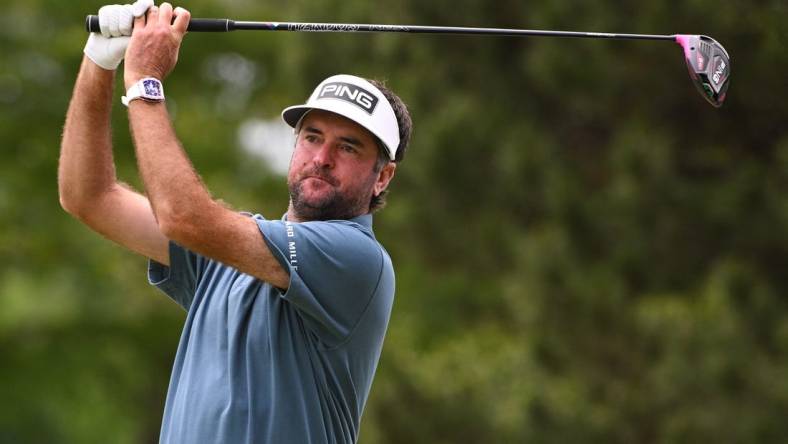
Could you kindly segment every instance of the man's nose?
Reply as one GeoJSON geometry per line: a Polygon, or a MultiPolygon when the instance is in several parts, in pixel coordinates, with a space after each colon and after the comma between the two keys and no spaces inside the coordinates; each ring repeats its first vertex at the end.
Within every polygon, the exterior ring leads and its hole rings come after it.
{"type": "Polygon", "coordinates": [[[316,166],[323,168],[329,168],[333,167],[334,163],[334,152],[332,144],[328,142],[324,142],[314,153],[313,160],[316,166]]]}

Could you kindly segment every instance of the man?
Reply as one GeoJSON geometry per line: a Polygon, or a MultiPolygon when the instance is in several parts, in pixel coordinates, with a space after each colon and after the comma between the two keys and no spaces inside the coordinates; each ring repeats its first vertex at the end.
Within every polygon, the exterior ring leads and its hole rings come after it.
{"type": "Polygon", "coordinates": [[[90,36],[64,127],[59,170],[60,201],[65,210],[99,233],[125,247],[150,258],[148,279],[188,311],[175,361],[165,406],[160,441],[167,443],[356,443],[362,413],[376,368],[393,301],[394,275],[389,256],[373,237],[371,213],[382,205],[385,191],[408,144],[411,122],[405,105],[387,89],[354,76],[332,76],[319,85],[305,105],[287,108],[281,116],[296,130],[297,138],[288,176],[291,201],[283,221],[234,212],[212,199],[178,142],[165,107],[162,83],[174,67],[189,20],[189,11],[164,3],[157,9],[150,0],[139,0],[136,4],[101,8],[102,33],[90,36]],[[127,91],[124,97],[140,172],[148,196],[137,193],[117,181],[111,147],[110,114],[114,73],[125,53],[124,79],[127,91]]]}

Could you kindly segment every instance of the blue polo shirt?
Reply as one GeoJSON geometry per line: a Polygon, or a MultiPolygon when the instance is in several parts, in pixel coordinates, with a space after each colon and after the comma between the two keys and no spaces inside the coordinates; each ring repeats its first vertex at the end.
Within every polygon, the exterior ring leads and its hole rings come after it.
{"type": "Polygon", "coordinates": [[[361,419],[380,354],[394,298],[394,272],[389,256],[373,235],[371,214],[350,220],[291,223],[284,220],[270,221],[257,214],[254,219],[274,256],[290,273],[289,288],[284,292],[258,279],[170,243],[170,267],[149,261],[149,280],[188,312],[176,355],[167,396],[160,438],[161,443],[274,443],[356,443],[361,419]]]}

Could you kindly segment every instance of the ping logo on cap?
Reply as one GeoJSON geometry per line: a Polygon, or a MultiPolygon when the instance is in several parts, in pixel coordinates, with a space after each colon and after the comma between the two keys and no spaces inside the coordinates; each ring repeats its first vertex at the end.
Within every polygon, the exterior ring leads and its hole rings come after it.
{"type": "Polygon", "coordinates": [[[332,82],[324,84],[318,95],[317,99],[330,98],[342,100],[355,105],[361,108],[369,114],[373,113],[378,103],[378,98],[372,93],[356,85],[343,82],[332,82]]]}

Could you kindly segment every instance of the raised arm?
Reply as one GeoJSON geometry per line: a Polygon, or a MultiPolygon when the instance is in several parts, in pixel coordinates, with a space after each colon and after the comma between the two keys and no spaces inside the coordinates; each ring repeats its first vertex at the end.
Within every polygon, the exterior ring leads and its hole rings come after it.
{"type": "MultiPolygon", "coordinates": [[[[165,236],[190,250],[228,265],[280,288],[288,288],[289,276],[269,250],[254,220],[226,208],[212,199],[177,139],[164,102],[153,102],[140,99],[129,102],[129,119],[140,172],[159,225],[165,236]]],[[[140,18],[135,21],[133,34],[126,56],[124,78],[127,89],[147,76],[163,80],[175,66],[180,45],[189,21],[189,12],[181,8],[174,10],[170,4],[162,3],[160,8],[151,8],[146,21],[140,18]],[[171,25],[173,14],[177,18],[171,25]]]]}
{"type": "Polygon", "coordinates": [[[131,250],[165,264],[169,264],[168,240],[160,231],[147,198],[117,181],[112,152],[110,120],[115,69],[120,62],[128,40],[114,40],[96,34],[90,38],[77,80],[67,114],[62,138],[58,177],[58,187],[61,206],[70,214],[104,236],[131,250]]]}

